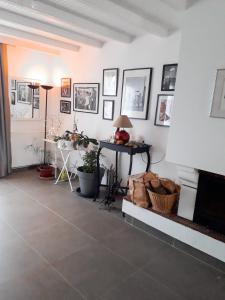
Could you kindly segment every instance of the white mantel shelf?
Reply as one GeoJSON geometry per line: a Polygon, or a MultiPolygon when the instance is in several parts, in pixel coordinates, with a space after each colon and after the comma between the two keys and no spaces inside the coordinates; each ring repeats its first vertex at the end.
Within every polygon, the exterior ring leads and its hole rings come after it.
{"type": "Polygon", "coordinates": [[[151,211],[137,206],[130,202],[125,199],[123,199],[122,211],[126,214],[133,217],[154,228],[162,232],[195,248],[224,262],[225,262],[225,243],[222,242],[193,229],[171,220],[151,211]]]}

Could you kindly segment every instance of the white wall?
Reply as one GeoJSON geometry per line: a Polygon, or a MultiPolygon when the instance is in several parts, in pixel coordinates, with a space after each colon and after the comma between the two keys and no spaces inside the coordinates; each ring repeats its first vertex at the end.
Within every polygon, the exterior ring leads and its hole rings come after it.
{"type": "MultiPolygon", "coordinates": [[[[154,122],[157,94],[160,93],[162,70],[163,64],[178,62],[178,58],[180,42],[180,35],[176,34],[168,38],[163,39],[150,36],[142,37],[136,40],[131,44],[122,44],[114,42],[109,43],[102,49],[96,49],[89,47],[85,47],[77,54],[64,53],[61,57],[56,57],[53,72],[56,84],[60,76],[58,75],[72,77],[73,82],[100,82],[100,95],[102,91],[102,73],[104,68],[117,67],[120,69],[119,76],[119,90],[118,97],[104,97],[100,96],[99,115],[80,113],[76,112],[76,119],[78,119],[78,126],[79,130],[84,130],[87,135],[101,139],[105,139],[112,135],[115,130],[112,126],[113,122],[102,119],[102,107],[103,99],[115,99],[115,109],[114,120],[119,116],[121,96],[122,74],[123,69],[130,68],[153,67],[152,87],[151,91],[149,115],[148,120],[132,120],[134,128],[131,131],[131,137],[136,138],[142,136],[146,143],[151,143],[153,146],[153,163],[159,160],[165,155],[169,129],[154,126],[154,122]]],[[[164,176],[168,176],[172,178],[176,178],[175,166],[164,161],[158,164],[152,165],[152,169],[164,176]]],[[[71,116],[60,114],[64,121],[62,127],[62,131],[68,129],[72,130],[72,126],[75,112],[72,112],[71,116]]],[[[51,100],[51,113],[56,115],[59,110],[59,106],[60,88],[54,90],[55,96],[55,101],[51,100]]],[[[133,173],[141,172],[145,169],[145,164],[140,156],[134,158],[133,173]]],[[[128,167],[128,158],[125,154],[122,165],[123,173],[127,175],[128,167]]],[[[107,151],[107,157],[112,157],[107,151]]]]}
{"type": "Polygon", "coordinates": [[[175,104],[173,118],[174,122],[170,130],[167,154],[167,159],[172,162],[225,175],[225,119],[210,118],[209,115],[215,83],[216,70],[219,68],[225,68],[225,36],[224,34],[225,22],[224,14],[225,10],[225,0],[219,0],[213,1],[209,0],[205,0],[200,2],[188,10],[183,20],[181,48],[175,98],[175,104]]]}

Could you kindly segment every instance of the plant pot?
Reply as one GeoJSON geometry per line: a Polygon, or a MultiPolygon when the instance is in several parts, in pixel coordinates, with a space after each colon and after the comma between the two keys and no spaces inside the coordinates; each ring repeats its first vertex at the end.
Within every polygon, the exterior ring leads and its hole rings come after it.
{"type": "MultiPolygon", "coordinates": [[[[78,167],[77,172],[78,178],[79,176],[80,189],[81,195],[85,196],[86,197],[94,197],[96,192],[96,188],[98,183],[97,180],[97,172],[91,173],[87,173],[82,171],[82,167],[78,167]]],[[[102,180],[102,179],[104,175],[104,169],[102,168],[100,168],[100,184],[102,180]]]]}
{"type": "Polygon", "coordinates": [[[53,179],[54,177],[54,168],[52,166],[48,165],[41,165],[39,168],[40,173],[39,177],[41,178],[39,179],[53,179]]]}

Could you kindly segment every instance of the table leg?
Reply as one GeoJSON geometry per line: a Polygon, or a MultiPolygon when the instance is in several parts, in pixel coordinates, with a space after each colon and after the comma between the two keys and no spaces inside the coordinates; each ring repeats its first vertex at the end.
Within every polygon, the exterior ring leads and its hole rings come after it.
{"type": "Polygon", "coordinates": [[[146,172],[150,171],[149,170],[151,160],[150,156],[150,152],[148,151],[146,151],[147,157],[147,161],[146,172]]]}
{"type": "Polygon", "coordinates": [[[63,152],[60,148],[60,152],[62,157],[63,163],[63,167],[55,183],[56,184],[58,183],[62,174],[65,169],[68,177],[69,184],[71,189],[71,192],[73,192],[73,188],[71,182],[68,170],[67,165],[70,155],[70,152],[68,153],[66,158],[64,158],[63,152]]]}
{"type": "Polygon", "coordinates": [[[93,201],[97,201],[96,200],[99,194],[100,188],[100,183],[101,185],[100,180],[100,155],[102,148],[99,148],[97,154],[97,183],[95,195],[93,201]]]}
{"type": "Polygon", "coordinates": [[[115,172],[116,174],[115,173],[116,177],[116,182],[118,182],[118,151],[116,151],[116,165],[115,172]]]}
{"type": "Polygon", "coordinates": [[[132,153],[131,155],[130,153],[130,163],[128,175],[130,176],[132,171],[133,157],[132,153]]]}

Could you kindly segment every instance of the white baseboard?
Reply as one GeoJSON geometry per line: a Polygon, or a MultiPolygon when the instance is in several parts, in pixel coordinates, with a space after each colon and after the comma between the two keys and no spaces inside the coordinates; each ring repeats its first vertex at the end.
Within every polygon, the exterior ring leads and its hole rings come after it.
{"type": "Polygon", "coordinates": [[[186,226],[169,219],[143,208],[139,207],[128,201],[124,199],[123,201],[122,210],[125,214],[129,215],[158,230],[197,249],[222,261],[225,262],[225,243],[222,242],[186,226]]]}

